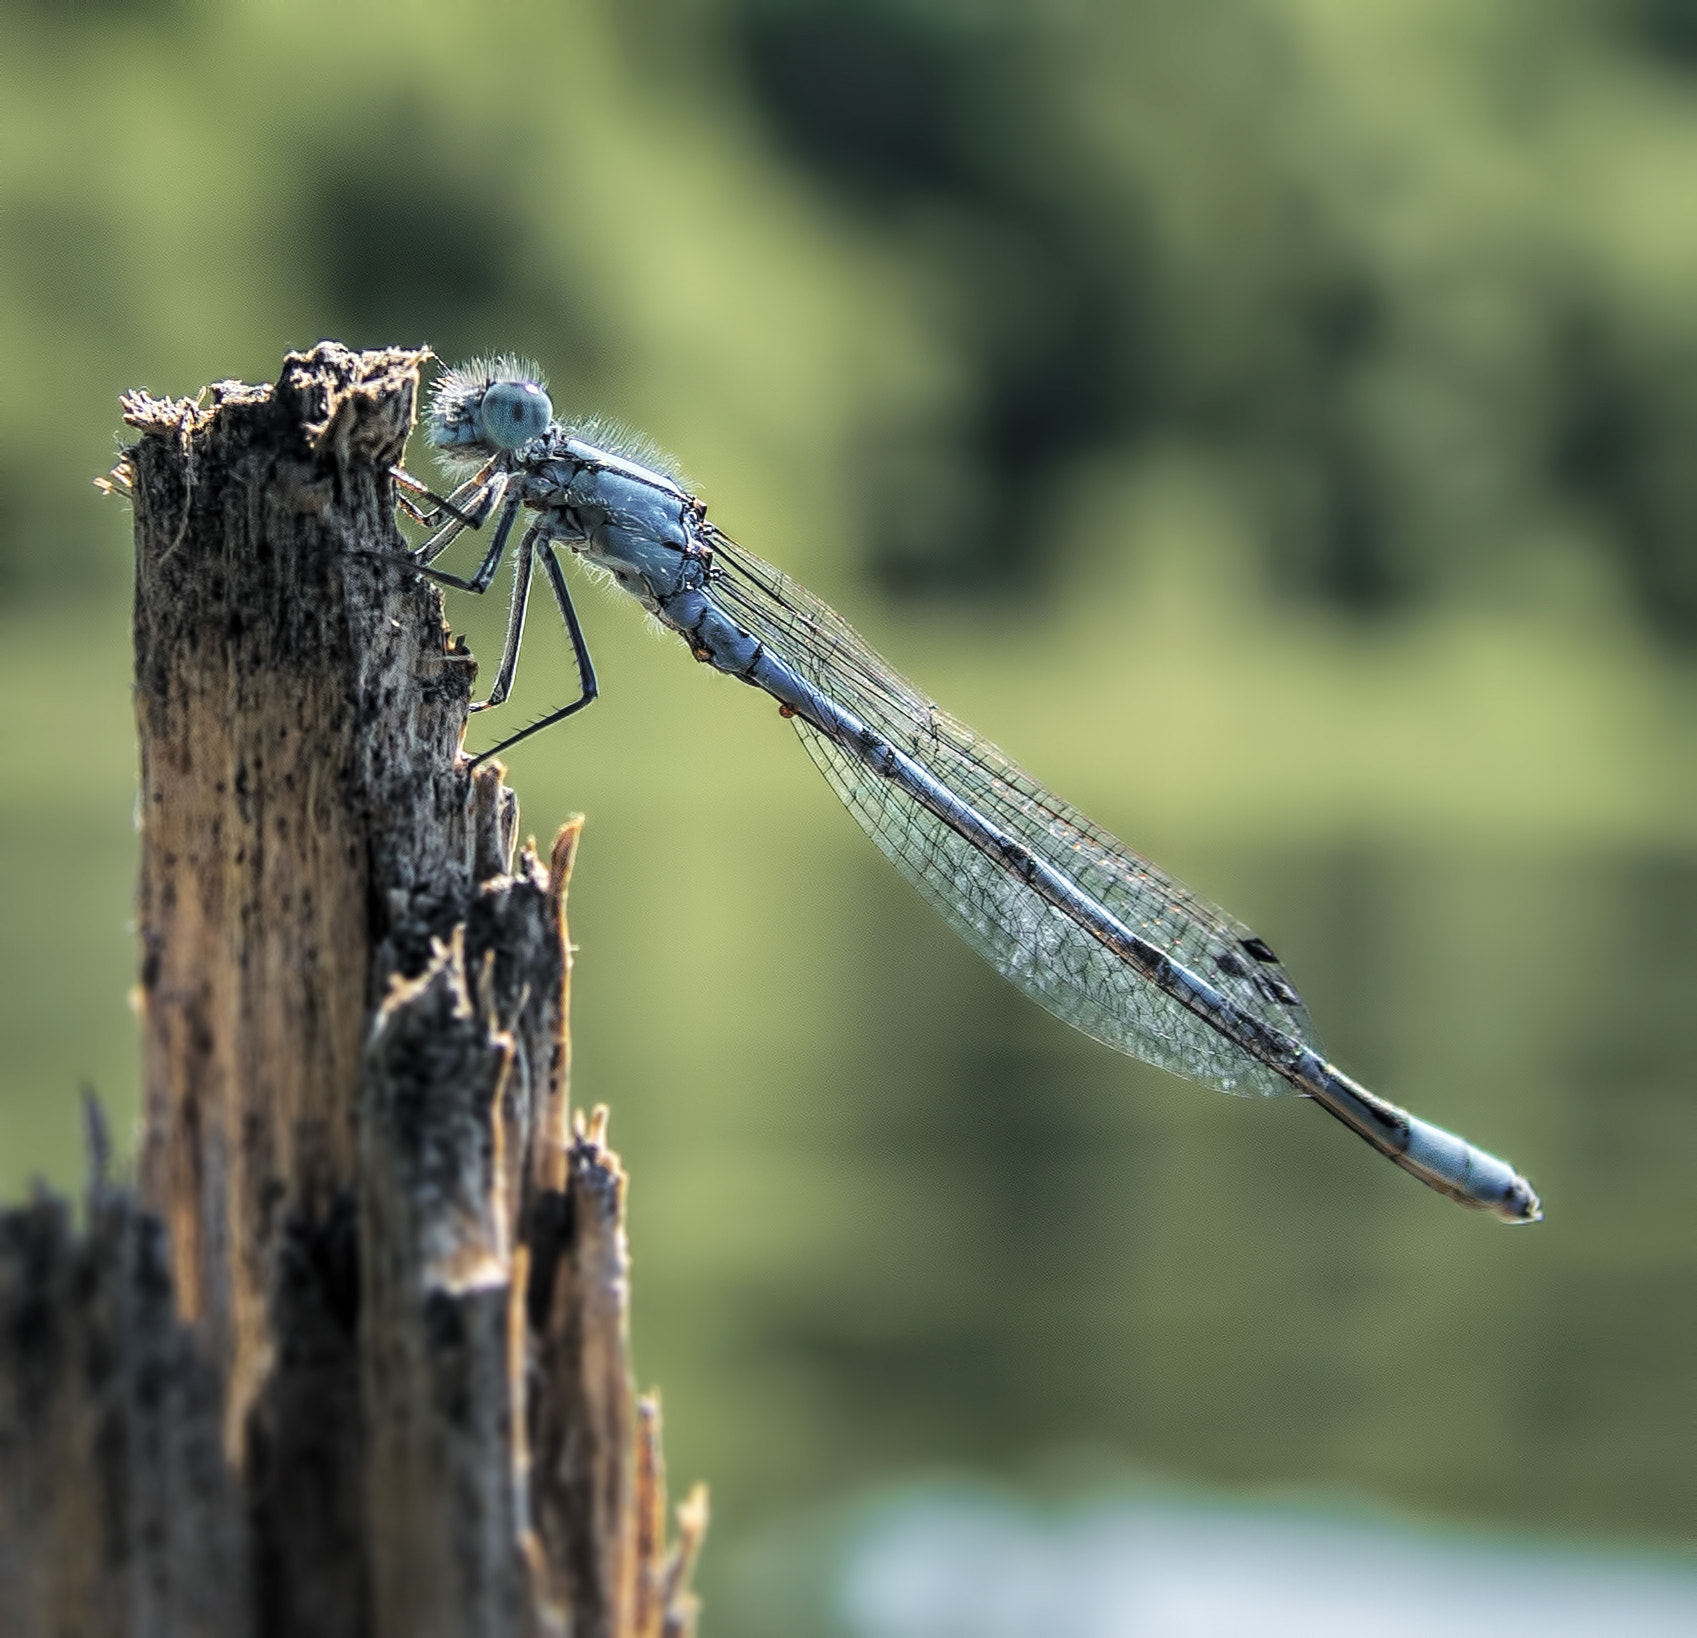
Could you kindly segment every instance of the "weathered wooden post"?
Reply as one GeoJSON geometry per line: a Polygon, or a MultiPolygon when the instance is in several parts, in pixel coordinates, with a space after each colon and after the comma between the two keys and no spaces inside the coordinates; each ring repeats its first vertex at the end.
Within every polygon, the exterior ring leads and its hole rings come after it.
{"type": "Polygon", "coordinates": [[[126,398],[125,420],[139,435],[117,475],[135,504],[136,711],[142,756],[140,922],[144,1121],[134,1197],[97,1170],[84,1231],[48,1196],[0,1217],[0,1633],[272,1635],[572,1634],[574,1638],[655,1638],[694,1627],[686,1576],[706,1518],[699,1498],[682,1510],[682,1541],[667,1552],[656,1406],[635,1400],[628,1366],[624,1178],[597,1118],[569,1119],[565,897],[578,827],[562,829],[546,861],[516,844],[517,802],[493,766],[470,770],[458,756],[474,664],[449,643],[436,590],[375,554],[400,554],[389,475],[413,422],[421,351],[352,352],[327,342],[288,359],[274,388],[223,382],[195,402],[126,398]]]}

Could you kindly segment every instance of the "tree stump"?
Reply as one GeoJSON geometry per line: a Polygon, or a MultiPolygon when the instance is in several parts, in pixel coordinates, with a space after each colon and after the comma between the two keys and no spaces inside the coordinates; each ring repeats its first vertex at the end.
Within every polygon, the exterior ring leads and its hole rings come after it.
{"type": "Polygon", "coordinates": [[[579,824],[562,828],[545,861],[517,840],[517,802],[496,765],[470,769],[459,753],[475,663],[448,635],[437,590],[401,563],[391,476],[414,420],[422,351],[353,352],[329,342],[287,358],[275,387],[222,382],[191,402],[127,396],[124,420],[139,434],[113,479],[134,500],[136,709],[141,751],[140,986],[144,1114],[134,1191],[114,1185],[99,1157],[80,1233],[66,1204],[45,1195],[0,1217],[0,1630],[8,1634],[192,1634],[407,1638],[469,1633],[651,1638],[694,1630],[688,1574],[706,1519],[700,1492],[680,1509],[680,1541],[667,1549],[657,1407],[631,1390],[623,1172],[605,1140],[605,1115],[570,1119],[566,894],[579,824]]]}

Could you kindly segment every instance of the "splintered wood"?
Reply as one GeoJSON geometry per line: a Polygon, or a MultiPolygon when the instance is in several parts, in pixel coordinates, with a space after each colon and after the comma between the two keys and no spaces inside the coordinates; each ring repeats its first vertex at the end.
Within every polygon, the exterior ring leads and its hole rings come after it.
{"type": "Polygon", "coordinates": [[[132,498],[136,529],[136,711],[141,744],[141,983],[145,1115],[134,1196],[98,1176],[82,1231],[50,1196],[0,1216],[0,1632],[416,1638],[459,1633],[681,1638],[696,1624],[688,1582],[707,1516],[699,1490],[678,1511],[678,1541],[667,1545],[657,1402],[636,1400],[630,1375],[623,1169],[606,1142],[606,1114],[570,1119],[566,891],[580,828],[564,827],[545,861],[517,840],[517,804],[496,766],[470,770],[459,754],[475,663],[447,639],[438,592],[401,565],[389,474],[413,422],[422,351],[356,353],[327,343],[288,358],[275,388],[223,382],[192,402],[127,397],[124,417],[138,435],[109,488],[132,498]]]}

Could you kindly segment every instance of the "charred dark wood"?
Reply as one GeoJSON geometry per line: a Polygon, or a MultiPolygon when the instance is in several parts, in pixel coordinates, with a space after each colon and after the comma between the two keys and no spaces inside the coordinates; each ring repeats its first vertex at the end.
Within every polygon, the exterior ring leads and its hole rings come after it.
{"type": "Polygon", "coordinates": [[[194,402],[128,397],[125,418],[139,435],[115,478],[134,498],[136,703],[142,769],[141,970],[144,1118],[135,1197],[100,1182],[84,1233],[47,1197],[0,1219],[0,1628],[9,1633],[502,1634],[657,1635],[693,1625],[686,1570],[705,1519],[696,1503],[670,1555],[655,1524],[659,1452],[629,1383],[622,1174],[597,1121],[569,1124],[565,896],[578,828],[562,830],[547,861],[516,845],[517,804],[495,768],[470,769],[459,754],[474,664],[447,636],[438,592],[401,564],[390,474],[413,423],[421,352],[357,353],[329,343],[289,357],[274,388],[222,383],[194,402]]]}

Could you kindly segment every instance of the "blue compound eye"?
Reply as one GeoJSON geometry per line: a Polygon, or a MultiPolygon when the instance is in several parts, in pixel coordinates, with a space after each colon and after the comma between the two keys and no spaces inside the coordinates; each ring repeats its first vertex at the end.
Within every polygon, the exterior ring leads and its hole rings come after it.
{"type": "Polygon", "coordinates": [[[545,431],[552,419],[552,403],[546,391],[534,382],[507,380],[493,383],[484,393],[480,406],[480,417],[487,440],[500,449],[514,450],[545,431]]]}

